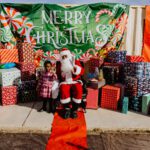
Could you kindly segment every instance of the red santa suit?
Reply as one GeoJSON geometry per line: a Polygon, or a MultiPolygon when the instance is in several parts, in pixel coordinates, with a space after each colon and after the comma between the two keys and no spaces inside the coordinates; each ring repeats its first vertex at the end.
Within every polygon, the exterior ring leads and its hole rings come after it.
{"type": "MultiPolygon", "coordinates": [[[[65,72],[61,71],[61,80],[62,82],[60,84],[60,98],[61,98],[60,100],[62,104],[66,104],[70,102],[71,100],[70,96],[71,98],[72,96],[72,101],[75,103],[79,104],[81,103],[82,95],[82,80],[81,82],[80,78],[82,74],[83,76],[84,70],[79,61],[75,60],[74,65],[73,64],[74,68],[72,72],[63,73],[65,72]]],[[[61,68],[61,65],[60,66],[61,68]]]]}

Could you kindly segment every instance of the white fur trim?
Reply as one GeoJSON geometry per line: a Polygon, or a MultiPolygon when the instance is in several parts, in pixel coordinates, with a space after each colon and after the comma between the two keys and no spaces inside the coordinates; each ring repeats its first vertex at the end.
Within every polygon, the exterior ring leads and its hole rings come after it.
{"type": "Polygon", "coordinates": [[[74,71],[73,74],[78,75],[81,73],[81,67],[77,65],[74,66],[76,69],[75,73],[74,71]]]}
{"type": "Polygon", "coordinates": [[[60,54],[60,56],[67,55],[68,56],[69,55],[70,57],[71,53],[69,50],[64,50],[66,51],[61,51],[60,54]]]}
{"type": "Polygon", "coordinates": [[[86,102],[86,99],[83,99],[83,102],[86,102]]]}
{"type": "Polygon", "coordinates": [[[70,102],[70,96],[69,98],[63,99],[62,99],[59,101],[63,104],[65,104],[70,102]]]}
{"type": "Polygon", "coordinates": [[[58,97],[59,91],[59,82],[57,81],[53,81],[52,92],[52,98],[55,99],[58,97]]]}
{"type": "Polygon", "coordinates": [[[81,99],[77,99],[73,98],[71,99],[76,103],[80,104],[81,103],[81,99]]]}

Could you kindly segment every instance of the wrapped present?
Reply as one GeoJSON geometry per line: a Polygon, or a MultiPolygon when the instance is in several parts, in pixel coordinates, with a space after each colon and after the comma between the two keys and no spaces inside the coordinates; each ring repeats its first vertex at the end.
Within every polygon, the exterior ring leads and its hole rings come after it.
{"type": "Polygon", "coordinates": [[[146,78],[150,78],[150,62],[146,62],[144,63],[145,65],[145,76],[146,78]]]}
{"type": "Polygon", "coordinates": [[[91,72],[91,73],[95,72],[95,68],[99,68],[103,63],[104,62],[103,58],[99,57],[91,57],[89,61],[89,72],[91,72]]]}
{"type": "Polygon", "coordinates": [[[138,92],[138,79],[136,77],[126,76],[125,81],[125,95],[127,96],[131,96],[129,97],[133,96],[137,96],[138,92]]]}
{"type": "Polygon", "coordinates": [[[110,84],[118,82],[122,79],[120,79],[120,74],[119,67],[117,66],[104,66],[103,69],[104,79],[105,79],[107,84],[110,84]]]}
{"type": "Polygon", "coordinates": [[[140,78],[138,77],[143,77],[145,75],[144,68],[145,68],[144,65],[145,67],[144,62],[135,62],[133,63],[125,63],[124,68],[124,72],[126,76],[134,76],[140,78]]]}
{"type": "Polygon", "coordinates": [[[29,81],[22,81],[21,84],[18,85],[18,90],[24,91],[28,91],[31,90],[36,89],[37,81],[35,80],[31,80],[29,81]]]}
{"type": "Polygon", "coordinates": [[[21,79],[22,81],[35,80],[36,79],[35,72],[35,67],[34,63],[18,63],[18,67],[21,71],[21,79]]]}
{"type": "Polygon", "coordinates": [[[5,105],[13,105],[17,103],[17,87],[15,86],[8,86],[6,87],[1,87],[0,97],[1,97],[3,107],[5,105]]]}
{"type": "Polygon", "coordinates": [[[130,97],[129,100],[129,108],[132,110],[139,112],[141,112],[142,106],[142,97],[141,96],[139,97],[135,96],[137,97],[130,97]]]}
{"type": "Polygon", "coordinates": [[[103,87],[102,88],[101,104],[101,107],[104,108],[115,110],[117,110],[119,98],[120,98],[120,88],[112,86],[107,85],[103,87]]]}
{"type": "Polygon", "coordinates": [[[19,43],[17,46],[19,53],[19,61],[22,62],[26,62],[26,63],[30,62],[34,62],[34,54],[33,45],[30,43],[19,43]]]}
{"type": "Polygon", "coordinates": [[[118,50],[114,51],[109,51],[107,57],[108,62],[116,63],[123,62],[123,63],[126,62],[126,55],[127,51],[122,51],[124,50],[120,51],[116,51],[118,50]]]}
{"type": "Polygon", "coordinates": [[[23,90],[19,91],[18,103],[19,102],[31,102],[36,100],[37,99],[36,94],[36,90],[34,89],[30,90],[23,90]]]}
{"type": "Polygon", "coordinates": [[[87,86],[93,88],[94,89],[98,89],[104,86],[106,83],[105,79],[104,79],[100,81],[96,80],[92,81],[94,80],[89,80],[87,84],[87,86]]]}
{"type": "Polygon", "coordinates": [[[128,110],[129,101],[128,97],[124,97],[124,98],[122,102],[122,113],[127,114],[128,110]]]}
{"type": "Polygon", "coordinates": [[[150,93],[145,95],[142,97],[142,113],[144,114],[148,114],[149,109],[150,105],[150,93]]]}
{"type": "Polygon", "coordinates": [[[5,49],[0,49],[0,63],[16,62],[18,62],[19,61],[18,56],[18,49],[9,49],[11,50],[5,49]]]}
{"type": "Polygon", "coordinates": [[[87,89],[88,92],[86,101],[87,101],[86,109],[87,108],[94,109],[98,109],[98,89],[94,89],[89,87],[87,89]]]}
{"type": "Polygon", "coordinates": [[[3,86],[10,86],[15,85],[20,83],[21,79],[21,73],[19,69],[15,68],[11,68],[9,69],[0,69],[0,85],[3,86]]]}
{"type": "Polygon", "coordinates": [[[127,55],[126,57],[126,61],[129,62],[144,62],[144,57],[142,56],[131,56],[127,55]]]}
{"type": "Polygon", "coordinates": [[[118,103],[118,110],[121,110],[122,106],[123,98],[124,100],[125,90],[125,86],[124,85],[120,83],[115,83],[117,84],[113,84],[113,86],[120,88],[120,97],[118,103]]]}
{"type": "Polygon", "coordinates": [[[138,94],[136,95],[140,96],[144,95],[148,93],[150,93],[150,76],[149,78],[141,77],[143,78],[138,78],[138,94]]]}

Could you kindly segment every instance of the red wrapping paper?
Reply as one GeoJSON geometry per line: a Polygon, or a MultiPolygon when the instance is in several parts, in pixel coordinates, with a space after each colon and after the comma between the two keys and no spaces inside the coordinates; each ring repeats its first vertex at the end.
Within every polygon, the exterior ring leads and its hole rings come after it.
{"type": "Polygon", "coordinates": [[[34,63],[18,63],[18,67],[21,71],[21,80],[23,81],[34,80],[36,78],[35,73],[35,68],[36,70],[34,63]]]}
{"type": "Polygon", "coordinates": [[[144,57],[142,56],[131,56],[127,55],[126,57],[126,61],[129,62],[144,62],[144,57]]]}
{"type": "Polygon", "coordinates": [[[1,87],[1,94],[2,104],[3,106],[8,105],[13,105],[17,103],[17,87],[15,86],[9,86],[5,87],[1,87]]]}
{"type": "Polygon", "coordinates": [[[25,63],[30,62],[34,62],[34,54],[33,45],[30,43],[19,43],[17,47],[18,47],[19,53],[19,61],[22,62],[27,62],[25,63]]]}
{"type": "Polygon", "coordinates": [[[115,110],[117,110],[118,103],[120,96],[120,88],[108,85],[107,85],[103,87],[102,88],[102,94],[101,103],[101,107],[104,108],[115,110]]]}

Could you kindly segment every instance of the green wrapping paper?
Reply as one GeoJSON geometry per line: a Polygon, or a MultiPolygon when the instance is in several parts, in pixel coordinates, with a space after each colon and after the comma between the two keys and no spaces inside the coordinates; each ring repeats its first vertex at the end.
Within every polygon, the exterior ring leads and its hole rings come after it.
{"type": "Polygon", "coordinates": [[[128,97],[124,97],[123,101],[122,102],[122,113],[127,114],[128,110],[128,105],[129,101],[128,97]]]}
{"type": "Polygon", "coordinates": [[[150,93],[145,95],[142,97],[142,113],[147,115],[150,107],[150,93]]]}

